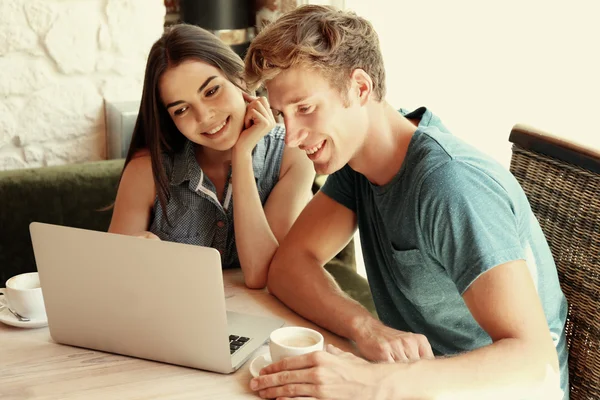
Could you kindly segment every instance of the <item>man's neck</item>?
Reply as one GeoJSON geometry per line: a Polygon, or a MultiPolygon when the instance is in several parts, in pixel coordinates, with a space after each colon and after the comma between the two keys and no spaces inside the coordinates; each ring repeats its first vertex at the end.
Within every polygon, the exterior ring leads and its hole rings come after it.
{"type": "Polygon", "coordinates": [[[410,141],[417,128],[418,121],[412,122],[405,118],[386,101],[369,104],[369,129],[364,143],[358,152],[349,163],[351,168],[364,175],[372,183],[381,186],[390,182],[400,169],[404,161],[410,141]]]}

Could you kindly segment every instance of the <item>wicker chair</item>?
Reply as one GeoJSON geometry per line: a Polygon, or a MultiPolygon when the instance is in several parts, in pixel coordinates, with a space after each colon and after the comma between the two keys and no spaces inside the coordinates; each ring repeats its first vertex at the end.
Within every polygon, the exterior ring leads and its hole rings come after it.
{"type": "Polygon", "coordinates": [[[590,150],[524,125],[514,125],[509,139],[513,144],[510,170],[520,183],[524,190],[551,248],[558,270],[560,283],[569,303],[566,331],[569,354],[571,400],[600,400],[600,318],[598,314],[600,302],[600,152],[590,150]]]}

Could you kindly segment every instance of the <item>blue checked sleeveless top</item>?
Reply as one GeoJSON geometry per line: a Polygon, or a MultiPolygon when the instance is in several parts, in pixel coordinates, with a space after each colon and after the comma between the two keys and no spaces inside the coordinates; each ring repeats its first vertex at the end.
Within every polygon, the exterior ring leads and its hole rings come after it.
{"type": "MultiPolygon", "coordinates": [[[[232,188],[230,176],[226,185],[222,203],[219,202],[214,185],[202,171],[196,160],[193,143],[188,141],[182,151],[173,156],[164,156],[164,162],[170,193],[170,198],[165,206],[170,226],[164,218],[162,208],[157,196],[154,202],[149,230],[162,240],[217,248],[221,254],[223,268],[239,267],[239,261],[236,247],[233,220],[233,206],[232,188]]],[[[279,179],[280,170],[284,147],[285,127],[278,125],[259,142],[253,152],[253,169],[260,199],[264,206],[269,195],[279,179]]]]}

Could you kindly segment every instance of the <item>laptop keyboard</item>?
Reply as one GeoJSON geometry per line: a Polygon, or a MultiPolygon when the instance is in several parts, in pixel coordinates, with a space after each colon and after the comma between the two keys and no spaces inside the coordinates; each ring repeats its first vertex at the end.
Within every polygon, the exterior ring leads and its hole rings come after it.
{"type": "Polygon", "coordinates": [[[232,355],[250,340],[250,338],[242,336],[231,335],[229,336],[230,348],[230,354],[232,355]]]}

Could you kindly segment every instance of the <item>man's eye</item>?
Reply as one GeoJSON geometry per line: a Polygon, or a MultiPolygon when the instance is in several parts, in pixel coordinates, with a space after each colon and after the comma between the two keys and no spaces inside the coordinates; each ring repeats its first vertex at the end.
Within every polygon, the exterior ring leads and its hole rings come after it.
{"type": "Polygon", "coordinates": [[[306,113],[310,112],[311,108],[311,106],[300,106],[298,109],[299,112],[302,113],[306,113]]]}
{"type": "Polygon", "coordinates": [[[282,111],[272,109],[272,112],[275,120],[279,123],[283,123],[284,119],[284,115],[282,111]]]}
{"type": "Polygon", "coordinates": [[[210,97],[214,95],[219,90],[220,86],[216,86],[208,90],[205,94],[206,97],[210,97]]]}
{"type": "Polygon", "coordinates": [[[186,110],[187,112],[188,107],[183,107],[179,109],[177,109],[174,113],[174,115],[178,116],[182,115],[186,110]]]}

